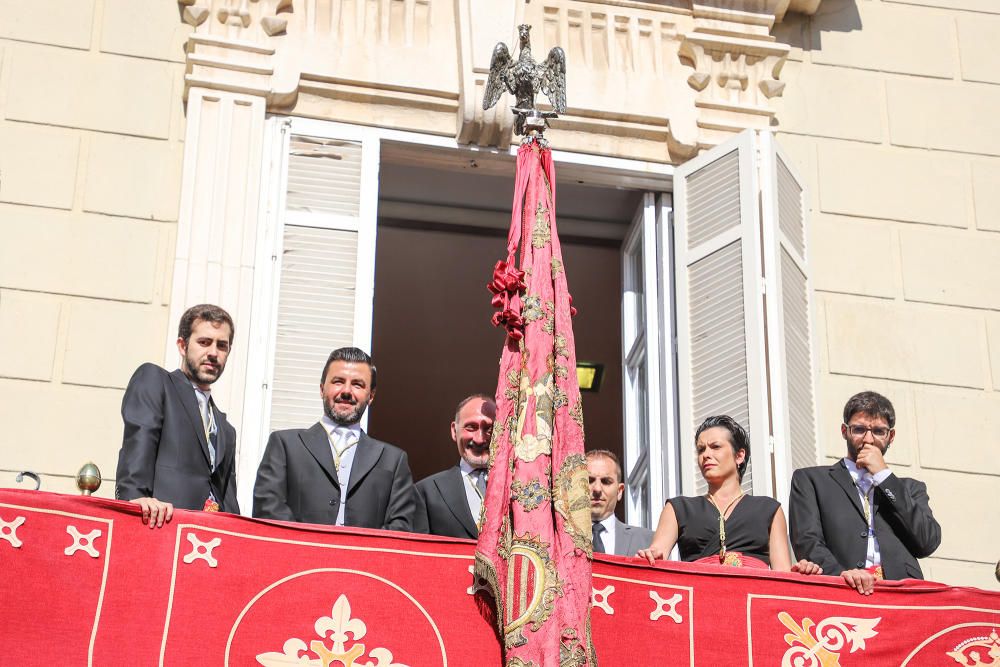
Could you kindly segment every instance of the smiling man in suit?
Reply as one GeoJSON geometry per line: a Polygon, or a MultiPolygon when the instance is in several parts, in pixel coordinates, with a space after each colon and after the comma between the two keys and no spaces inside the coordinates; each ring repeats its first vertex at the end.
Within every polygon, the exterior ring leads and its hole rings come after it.
{"type": "Polygon", "coordinates": [[[153,528],[171,519],[174,507],[193,510],[218,510],[239,514],[236,497],[235,468],[236,432],[211,398],[211,386],[222,374],[232,345],[234,328],[231,316],[219,306],[201,304],[188,309],[179,322],[177,345],[181,358],[180,369],[171,372],[151,363],[141,365],[130,380],[122,402],[124,434],[117,467],[116,498],[141,505],[143,521],[153,528]]]}
{"type": "Polygon", "coordinates": [[[311,428],[277,431],[271,434],[258,471],[254,492],[253,517],[300,522],[411,531],[417,502],[406,453],[394,446],[371,438],[360,427],[359,422],[367,407],[374,400],[376,387],[376,368],[368,354],[357,348],[345,347],[332,351],[321,375],[320,393],[325,414],[311,428]]]}
{"type": "Polygon", "coordinates": [[[586,453],[590,493],[594,552],[630,556],[635,556],[639,550],[649,547],[654,533],[649,529],[626,524],[617,519],[615,512],[616,507],[623,497],[624,488],[622,468],[617,456],[609,450],[591,450],[586,453]]]}
{"type": "Polygon", "coordinates": [[[422,480],[416,486],[419,496],[418,529],[436,535],[476,539],[482,504],[486,489],[489,449],[496,412],[494,399],[486,394],[476,394],[463,399],[458,405],[454,420],[451,424],[451,438],[456,444],[460,458],[457,465],[422,480]]]}
{"type": "Polygon", "coordinates": [[[923,579],[917,559],[931,555],[941,543],[941,530],[930,509],[926,485],[918,480],[898,477],[888,468],[884,456],[895,437],[895,413],[891,401],[875,392],[867,391],[852,396],[844,407],[841,433],[847,445],[847,456],[833,465],[798,469],[793,473],[789,500],[791,541],[797,558],[810,560],[820,565],[824,574],[839,575],[861,594],[872,594],[875,580],[923,579]]]}

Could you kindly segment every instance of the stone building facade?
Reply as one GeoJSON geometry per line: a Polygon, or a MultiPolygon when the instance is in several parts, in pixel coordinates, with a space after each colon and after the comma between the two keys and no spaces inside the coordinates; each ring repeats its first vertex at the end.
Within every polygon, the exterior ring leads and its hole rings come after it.
{"type": "MultiPolygon", "coordinates": [[[[371,131],[402,160],[424,165],[421,149],[406,149],[409,135],[459,156],[508,157],[512,123],[506,101],[487,113],[479,107],[493,43],[513,41],[516,23],[532,24],[536,57],[558,43],[568,51],[570,112],[551,129],[551,139],[578,171],[604,185],[670,193],[685,162],[749,129],[772,130],[806,188],[817,461],[841,456],[839,409],[851,393],[869,387],[893,397],[899,415],[892,467],[926,481],[945,541],[924,569],[933,580],[991,588],[1000,541],[983,506],[1000,491],[1000,299],[994,286],[1000,283],[1000,61],[989,46],[1000,30],[1000,8],[989,0],[543,0],[484,3],[468,0],[0,0],[0,434],[0,484],[13,487],[19,470],[41,472],[45,490],[74,492],[74,472],[89,458],[112,476],[121,434],[118,406],[131,371],[144,360],[173,364],[172,330],[184,307],[203,300],[222,303],[237,319],[237,344],[216,399],[259,452],[260,403],[261,351],[275,335],[259,307],[273,228],[272,210],[284,197],[268,166],[286,160],[287,134],[303,136],[325,123],[362,147],[371,131]]],[[[366,208],[364,167],[352,243],[374,245],[375,211],[366,208]]],[[[371,342],[372,317],[351,318],[347,339],[371,342]]],[[[373,276],[372,258],[359,252],[358,273],[373,276]]],[[[253,455],[241,463],[241,480],[252,479],[253,455]]],[[[671,489],[692,492],[678,477],[671,489]]]]}

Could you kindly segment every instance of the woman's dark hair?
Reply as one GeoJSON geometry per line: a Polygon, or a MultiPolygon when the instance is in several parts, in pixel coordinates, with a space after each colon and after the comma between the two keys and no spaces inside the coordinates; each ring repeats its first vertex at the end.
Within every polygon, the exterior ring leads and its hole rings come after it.
{"type": "Polygon", "coordinates": [[[735,457],[740,450],[745,450],[745,456],[743,462],[737,466],[740,480],[742,480],[750,459],[750,444],[749,437],[745,429],[734,419],[726,415],[708,417],[697,429],[695,435],[695,444],[703,431],[717,427],[722,427],[730,432],[730,441],[735,457]]]}

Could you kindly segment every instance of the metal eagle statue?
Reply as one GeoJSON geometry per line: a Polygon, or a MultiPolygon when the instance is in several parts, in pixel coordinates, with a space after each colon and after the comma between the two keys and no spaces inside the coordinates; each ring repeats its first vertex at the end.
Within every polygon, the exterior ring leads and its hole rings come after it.
{"type": "Polygon", "coordinates": [[[506,45],[502,41],[494,47],[483,103],[483,111],[495,105],[505,90],[515,96],[516,103],[512,110],[516,116],[515,133],[524,136],[534,130],[540,135],[547,125],[546,119],[553,118],[566,111],[566,60],[564,50],[557,46],[552,48],[544,62],[539,63],[532,57],[530,45],[530,25],[524,24],[518,26],[520,49],[519,57],[514,61],[506,45]],[[535,108],[535,94],[544,91],[555,111],[541,112],[535,108]]]}

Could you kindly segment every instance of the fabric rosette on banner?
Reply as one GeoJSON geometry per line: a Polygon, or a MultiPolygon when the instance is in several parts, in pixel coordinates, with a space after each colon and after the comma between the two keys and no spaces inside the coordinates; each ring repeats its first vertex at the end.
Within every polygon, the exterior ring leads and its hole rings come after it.
{"type": "Polygon", "coordinates": [[[555,222],[555,173],[550,149],[533,141],[523,144],[518,151],[513,207],[507,259],[497,263],[489,288],[493,295],[494,325],[504,327],[507,333],[499,370],[496,419],[490,454],[490,480],[483,508],[476,558],[476,575],[486,581],[494,596],[488,611],[495,614],[506,666],[571,667],[597,665],[590,634],[592,535],[584,444],[583,412],[578,382],[571,317],[575,312],[568,289],[555,222]]]}

